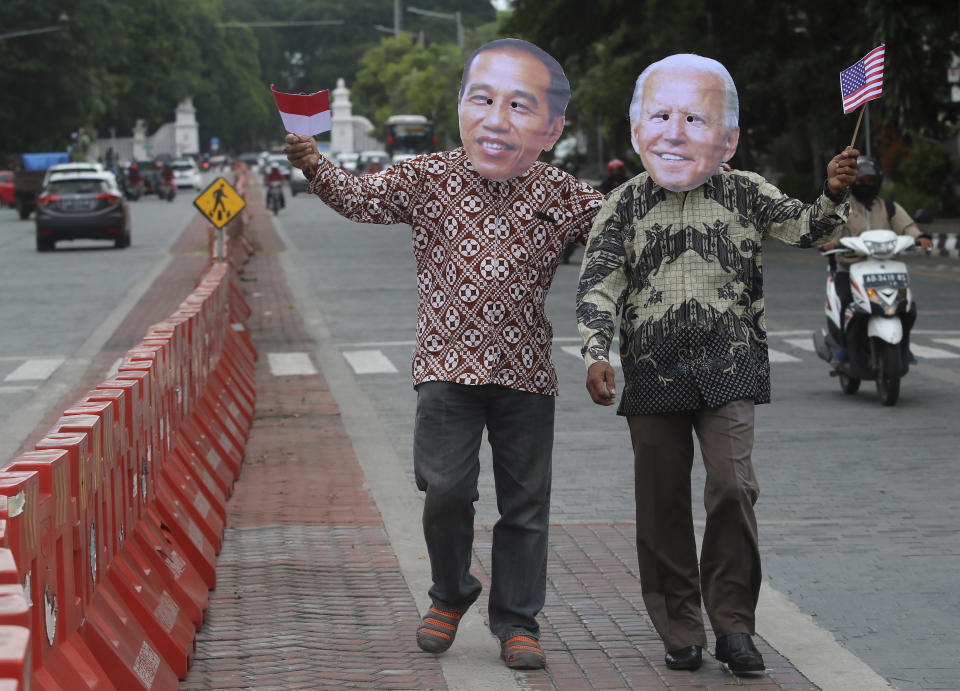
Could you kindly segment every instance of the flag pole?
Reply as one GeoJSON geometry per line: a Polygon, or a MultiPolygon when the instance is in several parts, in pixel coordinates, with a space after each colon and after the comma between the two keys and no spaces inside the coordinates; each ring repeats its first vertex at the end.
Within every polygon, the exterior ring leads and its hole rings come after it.
{"type": "Polygon", "coordinates": [[[863,116],[865,108],[865,104],[860,107],[860,112],[853,136],[851,140],[850,147],[853,147],[856,139],[863,116]]]}

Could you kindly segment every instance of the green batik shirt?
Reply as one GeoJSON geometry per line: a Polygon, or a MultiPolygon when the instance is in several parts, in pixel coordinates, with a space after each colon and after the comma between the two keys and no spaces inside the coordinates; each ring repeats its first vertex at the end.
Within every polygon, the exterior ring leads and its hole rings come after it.
{"type": "Polygon", "coordinates": [[[581,269],[577,301],[577,315],[586,367],[608,359],[617,315],[620,319],[620,354],[625,384],[618,412],[622,415],[654,414],[716,407],[741,398],[764,404],[770,400],[770,372],[764,314],[761,242],[768,236],[803,249],[829,241],[848,218],[848,202],[832,200],[825,190],[812,205],[788,197],[759,175],[749,172],[720,170],[699,187],[687,192],[671,192],[658,185],[644,172],[608,194],[591,230],[581,269]]]}

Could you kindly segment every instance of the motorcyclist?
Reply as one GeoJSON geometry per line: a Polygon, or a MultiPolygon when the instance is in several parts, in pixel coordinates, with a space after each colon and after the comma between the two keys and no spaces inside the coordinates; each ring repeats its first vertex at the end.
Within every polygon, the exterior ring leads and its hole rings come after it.
{"type": "MultiPolygon", "coordinates": [[[[870,157],[860,156],[858,160],[859,171],[854,182],[850,187],[851,195],[849,217],[838,237],[856,237],[866,230],[888,229],[898,234],[912,236],[925,252],[932,247],[931,237],[921,231],[908,213],[896,202],[878,197],[883,180],[883,174],[878,164],[870,157]]],[[[849,273],[849,266],[864,259],[859,255],[842,253],[836,256],[837,266],[834,279],[835,288],[840,299],[840,314],[844,314],[847,307],[852,301],[849,273]]],[[[846,361],[848,349],[841,347],[835,355],[836,361],[846,361]]],[[[837,239],[824,244],[822,250],[827,251],[837,248],[837,239]]],[[[910,359],[914,360],[911,352],[910,359]]]]}
{"type": "Polygon", "coordinates": [[[129,184],[131,188],[137,188],[142,182],[142,178],[137,164],[135,162],[130,164],[129,168],[128,177],[129,184]]]}
{"type": "Polygon", "coordinates": [[[286,179],[278,165],[273,165],[269,171],[265,174],[265,184],[269,190],[271,183],[275,182],[279,183],[278,188],[278,192],[280,195],[280,204],[282,209],[285,205],[285,201],[282,189],[282,186],[286,179]]]}
{"type": "Polygon", "coordinates": [[[621,160],[615,158],[608,162],[607,167],[607,173],[606,177],[597,188],[604,196],[628,180],[628,175],[625,163],[621,160]]]}
{"type": "MultiPolygon", "coordinates": [[[[598,191],[605,195],[618,187],[629,179],[625,163],[621,160],[616,158],[609,161],[607,165],[607,173],[605,178],[597,188],[598,191]]],[[[576,248],[576,243],[567,243],[564,248],[562,260],[564,264],[568,264],[571,257],[576,248]]]]}

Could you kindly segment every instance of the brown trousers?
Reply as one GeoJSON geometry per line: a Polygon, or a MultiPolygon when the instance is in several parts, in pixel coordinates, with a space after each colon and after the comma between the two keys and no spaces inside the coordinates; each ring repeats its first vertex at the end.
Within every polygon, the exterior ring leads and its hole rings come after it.
{"type": "Polygon", "coordinates": [[[760,493],[751,462],[754,434],[754,402],[749,400],[737,400],[717,408],[669,414],[628,416],[635,458],[635,481],[637,545],[641,584],[646,609],[668,652],[691,645],[707,646],[701,611],[701,596],[715,634],[754,633],[755,611],[761,580],[757,527],[753,507],[760,493]],[[691,472],[694,455],[693,430],[698,437],[706,471],[704,497],[706,520],[699,570],[691,507],[691,472]]]}

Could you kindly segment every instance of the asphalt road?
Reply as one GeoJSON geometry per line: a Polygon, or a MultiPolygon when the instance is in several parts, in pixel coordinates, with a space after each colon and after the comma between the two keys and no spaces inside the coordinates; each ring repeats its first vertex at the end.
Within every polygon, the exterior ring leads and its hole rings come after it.
{"type": "MultiPolygon", "coordinates": [[[[960,379],[960,261],[919,258],[909,259],[919,316],[914,341],[921,363],[903,380],[900,404],[882,408],[869,381],[856,396],[845,395],[810,348],[812,330],[821,327],[825,262],[815,253],[769,243],[764,258],[770,344],[778,360],[773,363],[774,404],[758,407],[755,463],[761,488],[758,512],[766,582],[898,689],[960,688],[960,665],[955,631],[960,599],[956,576],[960,553],[956,516],[960,501],[960,477],[954,420],[955,391],[960,379]]],[[[413,487],[411,445],[415,399],[409,373],[416,318],[416,286],[408,227],[358,226],[325,209],[318,199],[302,196],[290,199],[277,224],[293,246],[288,259],[300,275],[310,300],[381,423],[413,487]]],[[[625,421],[608,408],[593,406],[584,390],[583,362],[571,352],[579,349],[573,312],[577,265],[560,266],[548,303],[555,334],[554,352],[560,380],[555,443],[552,521],[558,523],[631,521],[633,517],[632,464],[625,421]]],[[[497,519],[488,451],[484,449],[477,522],[491,524],[497,519]]],[[[703,486],[699,467],[694,487],[703,486]]]]}
{"type": "MultiPolygon", "coordinates": [[[[780,355],[773,365],[774,404],[758,407],[755,463],[761,489],[758,511],[766,582],[883,677],[900,689],[960,688],[960,652],[955,631],[960,611],[960,535],[956,518],[960,505],[960,469],[954,419],[960,373],[960,260],[909,259],[919,317],[913,342],[921,363],[906,376],[897,407],[881,407],[870,382],[855,396],[845,396],[809,347],[811,332],[822,325],[824,262],[814,253],[769,243],[764,258],[770,347],[780,355]]],[[[0,408],[0,459],[7,459],[31,430],[23,425],[42,416],[71,385],[168,260],[171,245],[193,215],[192,193],[184,190],[171,205],[147,197],[133,205],[133,245],[121,251],[97,242],[66,243],[54,253],[36,253],[32,221],[20,221],[11,209],[0,209],[0,408]],[[38,361],[36,379],[10,378],[26,361],[38,361]]],[[[415,282],[409,228],[354,225],[325,209],[317,198],[289,196],[277,224],[293,246],[287,258],[301,276],[312,308],[321,314],[335,345],[379,419],[413,488],[411,451],[414,398],[409,371],[416,319],[415,282]]],[[[610,409],[593,406],[583,389],[583,362],[568,351],[580,349],[572,310],[580,252],[571,265],[560,267],[547,305],[556,335],[554,351],[559,377],[552,518],[554,523],[607,523],[633,520],[632,464],[625,422],[610,409]]],[[[491,525],[497,516],[486,448],[477,520],[491,525]]],[[[703,477],[696,464],[695,488],[703,477]]]]}
{"type": "Polygon", "coordinates": [[[122,319],[136,303],[169,260],[169,250],[196,211],[191,203],[197,192],[183,188],[173,202],[161,201],[151,194],[131,204],[131,247],[116,250],[111,242],[86,240],[60,242],[54,252],[36,252],[34,216],[21,221],[14,209],[0,208],[0,325],[0,437],[0,457],[5,463],[34,429],[29,422],[42,416],[79,378],[122,319]]]}

